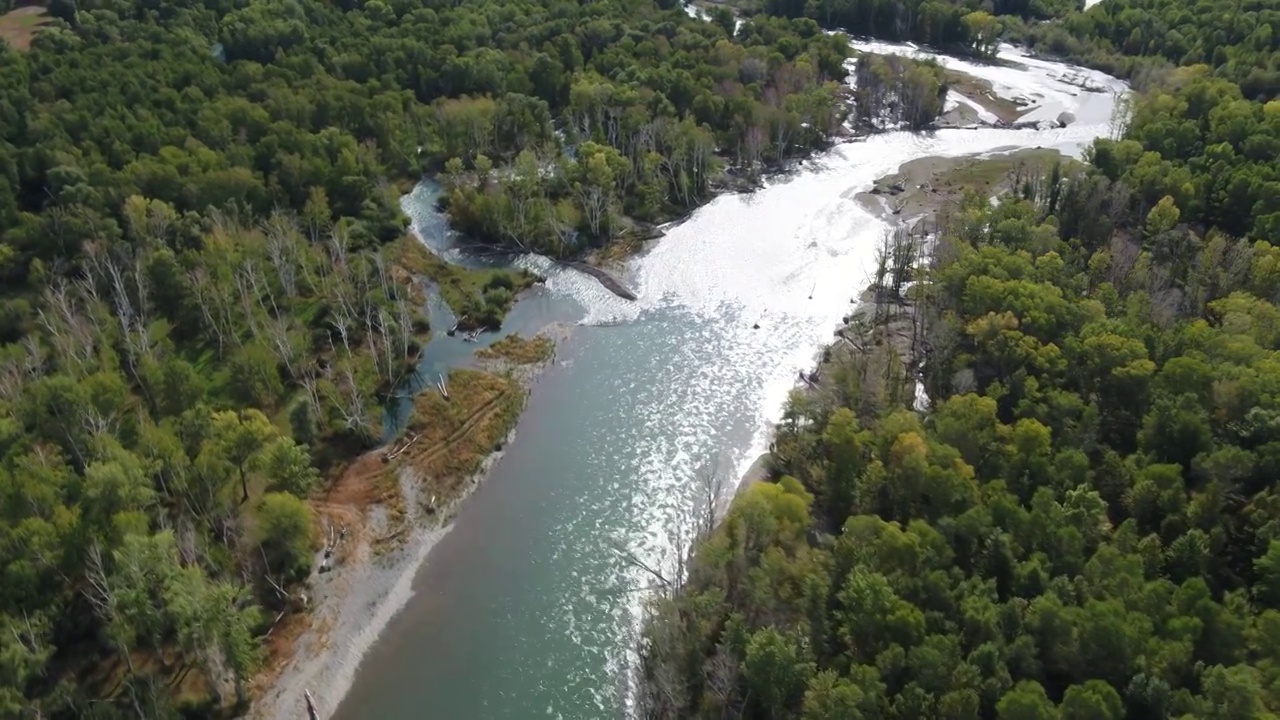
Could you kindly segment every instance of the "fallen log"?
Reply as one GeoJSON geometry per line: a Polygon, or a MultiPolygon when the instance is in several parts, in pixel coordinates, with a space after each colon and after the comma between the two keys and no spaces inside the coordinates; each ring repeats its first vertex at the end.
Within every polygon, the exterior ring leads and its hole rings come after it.
{"type": "Polygon", "coordinates": [[[421,432],[419,434],[408,440],[403,446],[387,454],[384,458],[388,461],[393,460],[397,457],[402,454],[421,437],[421,432]]]}
{"type": "Polygon", "coordinates": [[[622,284],[618,279],[603,269],[581,262],[563,262],[562,264],[594,277],[605,287],[616,295],[627,300],[634,301],[638,299],[636,295],[622,284]]]}

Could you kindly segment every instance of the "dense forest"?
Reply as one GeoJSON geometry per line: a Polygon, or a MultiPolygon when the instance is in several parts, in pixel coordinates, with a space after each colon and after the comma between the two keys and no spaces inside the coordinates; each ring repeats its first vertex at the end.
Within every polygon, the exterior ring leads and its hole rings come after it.
{"type": "Polygon", "coordinates": [[[823,33],[814,22],[761,17],[745,24],[731,40],[721,24],[677,25],[669,21],[627,36],[621,24],[593,26],[613,48],[574,54],[567,67],[582,69],[525,102],[510,93],[498,99],[466,97],[439,106],[445,141],[443,179],[448,191],[447,206],[455,225],[473,237],[563,256],[632,230],[633,221],[655,222],[695,207],[709,198],[726,163],[749,179],[768,166],[825,144],[844,118],[839,90],[848,49],[842,36],[823,33]],[[518,111],[505,107],[514,101],[526,105],[518,111]]]}
{"type": "MultiPolygon", "coordinates": [[[[1123,22],[1150,30],[1184,17],[1217,59],[1182,49],[1171,61],[1209,63],[1149,74],[1119,140],[1098,140],[1081,169],[1056,166],[1023,181],[995,207],[981,196],[938,217],[938,238],[907,303],[923,322],[928,411],[905,410],[910,376],[885,377],[865,354],[853,354],[829,369],[822,389],[795,393],[775,434],[771,481],[744,488],[719,526],[698,544],[683,588],[657,599],[644,637],[644,700],[649,717],[980,718],[1052,720],[1262,719],[1280,716],[1280,515],[1280,265],[1276,216],[1280,106],[1248,78],[1265,77],[1274,59],[1270,27],[1250,21],[1244,34],[1219,35],[1215,23],[1237,23],[1237,7],[1198,11],[1164,3],[1104,2],[1068,24],[1123,22]]],[[[1117,51],[1157,54],[1170,33],[1156,39],[1117,51]]],[[[888,332],[872,329],[867,344],[892,354],[888,332]]]]}
{"type": "Polygon", "coordinates": [[[1183,220],[1201,228],[1216,228],[1232,236],[1280,243],[1280,99],[1280,40],[1271,30],[1280,26],[1280,4],[1270,1],[1239,3],[1226,10],[1207,1],[1193,5],[1158,0],[1108,0],[1084,12],[1070,13],[1063,19],[1022,29],[1016,34],[1040,49],[1131,79],[1145,97],[1134,109],[1131,125],[1120,141],[1100,141],[1095,149],[1093,164],[1111,180],[1120,181],[1130,190],[1140,214],[1168,195],[1178,206],[1183,220]]]}
{"type": "Polygon", "coordinates": [[[985,56],[993,54],[999,39],[1008,26],[1061,17],[1080,7],[1074,0],[999,0],[983,2],[967,0],[733,0],[730,4],[748,16],[758,13],[787,18],[809,18],[828,28],[841,30],[854,35],[870,36],[888,40],[924,43],[950,51],[985,56]]]}
{"type": "Polygon", "coordinates": [[[942,66],[933,60],[915,60],[892,55],[862,54],[857,60],[855,71],[854,115],[858,122],[876,129],[903,127],[913,129],[924,129],[939,117],[944,109],[948,89],[942,66]]]}
{"type": "MultiPolygon", "coordinates": [[[[477,236],[568,256],[644,221],[683,211],[706,199],[721,167],[750,172],[823,143],[844,112],[834,89],[845,72],[846,44],[811,21],[761,18],[731,38],[723,25],[694,20],[671,2],[409,2],[56,0],[43,9],[19,8],[34,34],[0,52],[0,717],[81,718],[211,716],[244,706],[272,620],[299,598],[293,585],[308,575],[318,540],[308,496],[383,436],[383,400],[409,373],[427,331],[414,269],[438,267],[407,234],[397,201],[404,187],[424,174],[440,174],[456,221],[477,236]]],[[[496,274],[482,284],[458,278],[446,288],[493,325],[525,278],[496,274]]]]}
{"type": "Polygon", "coordinates": [[[1214,74],[1238,85],[1244,98],[1266,101],[1280,95],[1280,39],[1274,32],[1280,25],[1280,7],[1269,0],[1251,0],[1226,6],[1207,0],[1190,3],[1171,0],[1122,0],[1101,3],[1086,11],[1069,13],[1059,21],[1015,28],[1017,35],[1050,53],[1072,59],[1123,77],[1131,77],[1141,89],[1156,81],[1173,66],[1207,65],[1214,74]]]}

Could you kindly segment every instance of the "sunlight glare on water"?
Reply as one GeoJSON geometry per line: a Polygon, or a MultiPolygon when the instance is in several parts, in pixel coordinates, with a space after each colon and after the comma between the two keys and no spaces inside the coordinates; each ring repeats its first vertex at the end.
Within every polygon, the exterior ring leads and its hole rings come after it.
{"type": "MultiPolygon", "coordinates": [[[[647,576],[619,559],[618,547],[656,567],[670,567],[673,557],[671,525],[695,509],[697,471],[715,461],[733,485],[763,449],[800,368],[809,367],[867,281],[875,246],[886,226],[858,205],[856,195],[909,160],[931,156],[975,155],[1027,147],[1050,147],[1078,155],[1093,138],[1107,134],[1112,105],[1123,84],[1094,72],[1086,75],[1106,92],[1089,93],[1060,80],[1084,71],[1018,57],[1022,68],[978,66],[997,87],[1007,87],[1038,104],[1032,113],[1074,112],[1079,120],[1063,128],[1040,130],[946,130],[924,134],[888,133],[836,146],[751,195],[722,196],[700,209],[627,267],[623,278],[641,297],[635,304],[615,298],[592,279],[533,255],[516,262],[548,276],[547,292],[582,306],[582,321],[539,386],[504,458],[459,516],[456,527],[430,555],[416,582],[418,594],[373,650],[338,718],[417,719],[425,707],[441,718],[608,718],[626,714],[628,674],[647,576]]],[[[916,52],[909,48],[876,43],[877,51],[916,52]]]]}

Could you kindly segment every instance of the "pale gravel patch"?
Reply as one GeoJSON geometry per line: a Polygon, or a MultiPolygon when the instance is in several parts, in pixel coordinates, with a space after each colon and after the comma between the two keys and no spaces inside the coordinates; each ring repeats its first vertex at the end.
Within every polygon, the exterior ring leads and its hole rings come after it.
{"type": "MultiPolygon", "coordinates": [[[[313,612],[310,626],[297,641],[293,657],[267,691],[255,703],[249,717],[258,720],[295,720],[306,716],[305,691],[310,690],[322,717],[330,717],[353,682],[361,660],[391,619],[411,599],[416,571],[431,549],[448,531],[447,523],[431,527],[416,527],[398,548],[376,555],[371,545],[379,525],[386,529],[386,508],[371,508],[370,532],[360,533],[353,551],[346,561],[328,573],[313,575],[310,591],[313,612]]],[[[411,489],[405,500],[407,508],[417,508],[415,483],[406,481],[406,473],[401,473],[401,489],[411,489]]],[[[479,483],[474,480],[465,492],[463,498],[479,483]]]]}

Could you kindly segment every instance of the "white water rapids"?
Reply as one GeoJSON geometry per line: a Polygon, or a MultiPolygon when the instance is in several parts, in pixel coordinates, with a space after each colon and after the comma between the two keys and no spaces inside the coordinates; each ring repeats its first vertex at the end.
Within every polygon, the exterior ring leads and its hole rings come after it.
{"type": "MultiPolygon", "coordinates": [[[[700,209],[628,265],[625,280],[640,297],[635,303],[615,298],[593,279],[530,255],[518,262],[548,276],[547,288],[525,304],[557,299],[581,306],[581,325],[562,346],[559,360],[535,390],[515,437],[485,485],[466,503],[448,537],[431,553],[416,581],[416,596],[377,643],[337,718],[417,718],[429,706],[433,716],[455,718],[612,718],[630,700],[626,685],[643,592],[651,578],[622,561],[610,546],[622,548],[654,567],[671,567],[674,551],[670,528],[697,507],[696,473],[714,458],[733,484],[764,449],[800,368],[809,368],[866,283],[884,224],[861,207],[855,196],[908,161],[933,156],[973,156],[1026,148],[1055,148],[1077,157],[1095,138],[1107,135],[1122,83],[1102,74],[1029,57],[1008,46],[999,55],[1016,66],[981,65],[940,57],[945,65],[987,79],[1001,96],[1023,98],[1032,105],[1026,118],[1054,120],[1065,110],[1077,118],[1068,127],[1038,130],[960,129],[921,133],[891,132],[837,145],[754,193],[722,196],[700,209]],[[1085,92],[1081,80],[1104,91],[1085,92]]],[[[920,55],[916,47],[857,42],[858,49],[920,55]]],[[[405,203],[416,220],[429,210],[405,203]]]]}

